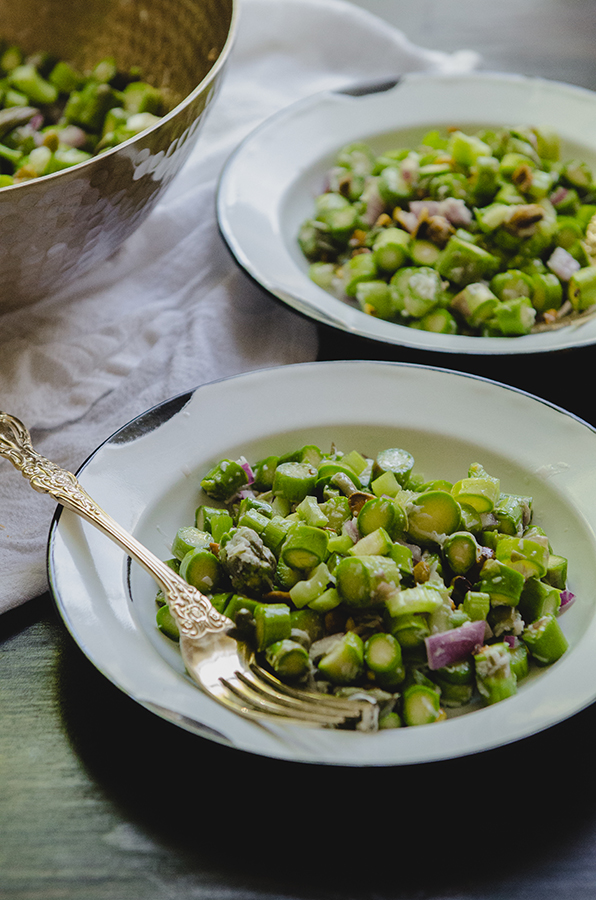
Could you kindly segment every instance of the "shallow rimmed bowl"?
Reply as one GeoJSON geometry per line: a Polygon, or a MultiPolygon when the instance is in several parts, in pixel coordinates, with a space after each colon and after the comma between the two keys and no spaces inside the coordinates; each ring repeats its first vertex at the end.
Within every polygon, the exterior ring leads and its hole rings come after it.
{"type": "Polygon", "coordinates": [[[369,734],[304,728],[281,724],[264,725],[246,721],[201,692],[185,674],[178,647],[156,629],[155,583],[138,565],[130,566],[124,553],[77,516],[64,510],[52,528],[49,551],[49,580],[63,621],[87,656],[106,677],[147,709],[196,734],[260,755],[330,765],[371,766],[422,763],[463,756],[519,740],[564,720],[596,700],[596,607],[593,588],[596,577],[596,430],[572,415],[530,395],[484,379],[428,367],[359,361],[302,364],[266,369],[208,384],[148,412],[115,434],[90,457],[79,473],[82,484],[100,504],[162,559],[171,557],[171,542],[179,526],[193,523],[196,506],[206,500],[199,487],[200,477],[222,457],[245,455],[252,460],[312,443],[373,454],[384,447],[403,446],[414,454],[417,470],[429,478],[459,479],[475,460],[500,477],[502,490],[534,497],[535,523],[545,529],[556,551],[569,559],[569,584],[578,599],[559,619],[571,648],[557,663],[521,684],[516,697],[436,724],[369,734]]]}
{"type": "Polygon", "coordinates": [[[221,232],[240,265],[272,294],[307,317],[353,335],[414,350],[477,355],[538,353],[589,345],[596,342],[596,319],[554,331],[509,338],[489,338],[436,334],[410,328],[367,315],[350,302],[331,295],[308,279],[308,264],[296,243],[300,224],[312,215],[315,197],[324,189],[325,175],[342,146],[361,139],[370,143],[377,153],[401,146],[415,146],[429,129],[455,127],[466,129],[496,126],[532,125],[555,128],[561,137],[563,157],[584,159],[596,170],[596,92],[540,78],[495,73],[445,74],[412,73],[394,82],[352,90],[322,92],[298,102],[276,114],[250,134],[229,159],[221,179],[218,194],[218,216],[221,232]]]}

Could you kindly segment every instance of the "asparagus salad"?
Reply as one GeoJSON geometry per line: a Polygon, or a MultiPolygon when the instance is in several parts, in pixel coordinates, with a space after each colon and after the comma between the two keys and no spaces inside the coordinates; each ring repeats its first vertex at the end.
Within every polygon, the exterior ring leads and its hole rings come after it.
{"type": "Polygon", "coordinates": [[[165,108],[161,91],[141,80],[139,71],[120,72],[111,58],[100,61],[91,72],[83,74],[66,61],[57,59],[48,53],[40,53],[27,58],[18,46],[4,46],[0,45],[0,189],[73,166],[134,136],[157,122],[165,108]]]}
{"type": "MultiPolygon", "coordinates": [[[[251,465],[243,458],[221,460],[200,482],[209,502],[198,507],[194,524],[182,525],[173,539],[171,566],[235,623],[237,637],[252,644],[264,663],[282,680],[343,697],[370,691],[381,707],[380,728],[429,724],[446,718],[446,710],[471,709],[511,697],[532,668],[547,666],[559,659],[569,646],[557,618],[574,598],[567,588],[567,559],[553,552],[544,530],[532,524],[533,498],[502,492],[499,478],[474,462],[455,484],[442,480],[427,481],[414,470],[414,459],[406,449],[389,448],[369,458],[354,450],[344,454],[334,447],[328,454],[312,444],[281,456],[270,456],[251,465]]],[[[175,641],[178,630],[161,593],[157,593],[157,626],[175,641]]]]}
{"type": "Polygon", "coordinates": [[[313,215],[301,225],[297,242],[310,263],[309,275],[318,285],[341,298],[353,300],[365,313],[403,325],[436,333],[499,337],[513,337],[559,327],[587,314],[596,305],[596,183],[587,163],[574,159],[562,161],[558,135],[536,128],[525,128],[428,133],[416,149],[399,148],[376,155],[366,143],[352,143],[341,150],[328,174],[324,192],[315,199],[313,215]]]}

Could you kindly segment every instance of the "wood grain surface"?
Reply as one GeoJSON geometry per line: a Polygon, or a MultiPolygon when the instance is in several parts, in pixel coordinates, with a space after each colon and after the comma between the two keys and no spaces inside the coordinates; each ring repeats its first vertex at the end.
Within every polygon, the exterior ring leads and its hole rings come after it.
{"type": "MultiPolygon", "coordinates": [[[[427,766],[364,770],[299,765],[254,757],[197,738],[157,718],[123,694],[89,663],[61,623],[48,594],[0,617],[0,900],[332,900],[592,900],[596,895],[596,781],[593,765],[596,706],[531,739],[472,757],[427,766]]],[[[488,68],[525,72],[596,88],[596,5],[588,0],[358,0],[360,5],[402,28],[414,42],[438,49],[475,48],[488,68]]],[[[592,385],[595,353],[591,350],[564,354],[545,365],[534,360],[484,360],[485,373],[561,403],[596,424],[592,385]]],[[[403,358],[400,353],[321,329],[321,358],[403,358]]],[[[463,361],[438,359],[433,362],[460,367],[463,361]]]]}

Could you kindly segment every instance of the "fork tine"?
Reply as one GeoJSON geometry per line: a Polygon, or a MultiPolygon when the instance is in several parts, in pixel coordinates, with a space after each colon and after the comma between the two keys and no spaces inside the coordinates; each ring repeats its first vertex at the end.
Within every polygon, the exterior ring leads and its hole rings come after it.
{"type": "Polygon", "coordinates": [[[268,715],[280,716],[286,719],[295,720],[320,727],[344,725],[347,718],[346,714],[331,715],[306,708],[301,704],[289,705],[283,697],[260,693],[256,684],[244,676],[242,672],[237,672],[234,679],[221,679],[221,683],[233,697],[239,699],[246,712],[256,711],[268,715]]]}
{"type": "Polygon", "coordinates": [[[303,704],[312,704],[322,709],[339,714],[347,714],[354,715],[355,710],[362,711],[364,707],[376,706],[374,699],[359,699],[344,698],[292,686],[282,682],[273,675],[253,662],[250,668],[255,677],[261,684],[269,686],[277,696],[281,693],[289,698],[293,698],[303,704]]]}

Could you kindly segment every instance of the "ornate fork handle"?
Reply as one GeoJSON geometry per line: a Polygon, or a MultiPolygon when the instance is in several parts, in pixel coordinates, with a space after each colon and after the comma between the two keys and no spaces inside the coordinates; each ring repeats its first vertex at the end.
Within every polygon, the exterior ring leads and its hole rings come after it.
{"type": "Polygon", "coordinates": [[[37,491],[49,494],[60,504],[86,519],[110,538],[153,576],[163,590],[181,631],[189,637],[199,639],[206,634],[227,631],[232,624],[230,620],[215,610],[209,599],[189,584],[125,530],[89,496],[75,476],[34,450],[29,432],[20,420],[0,411],[0,456],[4,456],[15,466],[37,491]]]}

